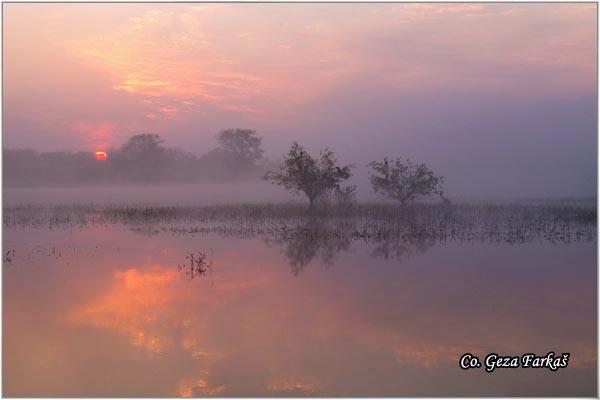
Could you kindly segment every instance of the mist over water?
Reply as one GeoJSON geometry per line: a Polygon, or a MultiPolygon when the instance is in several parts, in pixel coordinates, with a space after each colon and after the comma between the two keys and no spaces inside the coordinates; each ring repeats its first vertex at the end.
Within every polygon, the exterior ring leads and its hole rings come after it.
{"type": "Polygon", "coordinates": [[[44,205],[63,204],[97,204],[101,205],[114,204],[120,205],[131,204],[142,204],[169,205],[181,206],[227,204],[250,202],[273,202],[304,201],[300,196],[295,196],[267,182],[258,180],[253,182],[201,183],[178,184],[174,183],[139,185],[98,185],[88,186],[9,188],[4,190],[4,205],[9,206],[28,204],[44,205]]]}
{"type": "Polygon", "coordinates": [[[3,4],[3,321],[3,397],[208,397],[597,396],[597,4],[359,3],[316,4],[200,3],[3,4]],[[569,365],[554,372],[546,368],[460,369],[462,354],[519,356],[529,352],[542,356],[569,353],[569,365]]]}

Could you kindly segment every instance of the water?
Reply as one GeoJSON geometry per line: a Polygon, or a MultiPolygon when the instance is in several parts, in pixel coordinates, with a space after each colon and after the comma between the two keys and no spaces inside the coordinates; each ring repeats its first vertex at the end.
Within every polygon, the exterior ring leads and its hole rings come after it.
{"type": "Polygon", "coordinates": [[[467,241],[427,244],[416,242],[368,243],[358,240],[322,244],[290,240],[269,240],[255,235],[183,234],[161,230],[135,231],[121,224],[96,224],[72,227],[4,227],[5,256],[3,275],[3,383],[6,396],[312,396],[596,395],[596,242],[553,243],[542,240],[516,244],[467,241]],[[482,357],[491,352],[514,355],[532,352],[543,355],[549,351],[571,353],[569,366],[556,372],[541,369],[461,370],[457,364],[461,354],[469,352],[482,357]],[[190,254],[204,260],[190,267],[190,254]]]}

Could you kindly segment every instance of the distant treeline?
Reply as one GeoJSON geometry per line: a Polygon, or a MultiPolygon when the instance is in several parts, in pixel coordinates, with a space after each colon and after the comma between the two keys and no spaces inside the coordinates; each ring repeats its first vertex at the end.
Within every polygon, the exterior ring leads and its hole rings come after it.
{"type": "Polygon", "coordinates": [[[267,170],[266,161],[263,157],[262,140],[253,130],[243,129],[227,129],[216,134],[217,146],[205,154],[198,156],[181,149],[163,146],[164,141],[159,135],[147,133],[132,136],[119,148],[106,149],[108,156],[105,160],[97,160],[94,153],[82,151],[74,152],[39,152],[28,149],[3,149],[3,177],[5,186],[28,186],[64,184],[138,182],[142,183],[159,182],[181,182],[231,180],[254,178],[259,179],[267,170]]]}

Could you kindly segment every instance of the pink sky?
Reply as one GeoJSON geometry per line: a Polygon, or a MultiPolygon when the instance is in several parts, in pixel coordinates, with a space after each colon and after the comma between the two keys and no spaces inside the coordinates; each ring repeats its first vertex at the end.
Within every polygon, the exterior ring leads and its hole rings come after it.
{"type": "Polygon", "coordinates": [[[34,147],[41,150],[76,149],[91,150],[120,145],[131,134],[147,131],[159,133],[171,144],[200,154],[214,146],[214,134],[222,128],[252,127],[264,135],[268,153],[279,156],[294,139],[314,149],[329,145],[350,158],[369,145],[377,156],[388,149],[412,152],[407,155],[437,161],[445,168],[469,148],[475,156],[505,135],[507,149],[526,143],[543,143],[564,148],[560,138],[565,132],[551,132],[550,127],[562,123],[574,126],[573,152],[579,159],[595,138],[595,126],[581,119],[582,101],[594,111],[596,94],[596,5],[591,3],[499,4],[474,3],[348,4],[18,4],[4,4],[4,144],[8,147],[34,147]],[[450,160],[449,150],[433,149],[440,139],[453,139],[457,152],[450,160]],[[475,148],[484,130],[490,136],[481,148],[475,148]],[[501,132],[491,132],[499,123],[513,123],[501,132]],[[552,115],[561,115],[561,121],[552,121],[552,115]],[[485,116],[489,108],[498,115],[485,116]]]}
{"type": "Polygon", "coordinates": [[[270,125],[298,117],[299,110],[338,85],[385,85],[388,91],[404,91],[445,87],[482,87],[500,91],[519,90],[526,93],[550,85],[566,97],[589,89],[595,77],[595,5],[591,4],[468,4],[105,4],[5,4],[5,41],[6,145],[38,145],[50,148],[90,147],[117,144],[128,134],[142,130],[155,130],[167,137],[199,115],[207,122],[196,127],[197,136],[212,136],[217,125],[229,120],[256,126],[270,125]]]}

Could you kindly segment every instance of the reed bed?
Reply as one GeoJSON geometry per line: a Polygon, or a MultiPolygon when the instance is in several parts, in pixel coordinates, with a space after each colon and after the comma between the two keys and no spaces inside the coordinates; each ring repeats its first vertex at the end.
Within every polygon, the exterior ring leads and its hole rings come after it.
{"type": "Polygon", "coordinates": [[[354,240],[383,240],[389,238],[417,238],[435,240],[453,240],[464,241],[477,240],[497,242],[526,242],[534,240],[544,240],[557,242],[596,241],[597,212],[595,205],[574,205],[546,202],[542,204],[419,204],[408,207],[402,207],[391,204],[360,204],[349,207],[323,207],[308,213],[305,205],[294,203],[264,204],[244,204],[192,207],[135,205],[121,206],[74,205],[70,206],[20,206],[4,208],[3,227],[31,227],[55,229],[66,227],[81,227],[91,225],[122,225],[137,232],[146,233],[166,231],[179,234],[219,233],[225,235],[279,237],[302,234],[323,238],[328,237],[342,237],[354,240]]]}

